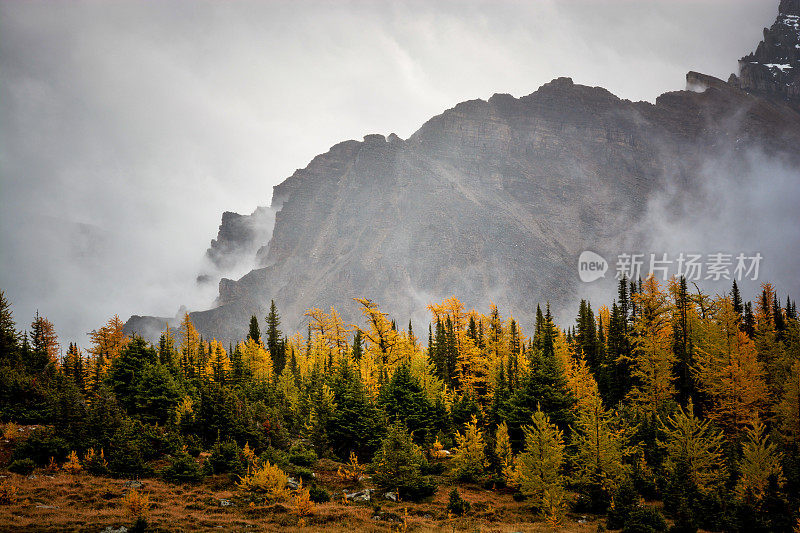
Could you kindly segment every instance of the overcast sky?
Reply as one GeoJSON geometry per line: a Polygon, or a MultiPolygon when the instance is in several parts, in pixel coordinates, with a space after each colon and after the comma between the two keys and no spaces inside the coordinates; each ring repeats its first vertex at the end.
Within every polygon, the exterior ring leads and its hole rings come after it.
{"type": "Polygon", "coordinates": [[[214,294],[197,292],[193,282],[224,210],[249,213],[258,205],[269,205],[272,187],[337,142],[375,132],[409,137],[426,119],[463,100],[489,97],[494,93],[528,94],[556,76],[570,76],[578,83],[602,86],[623,98],[652,101],[663,91],[683,89],[685,72],[696,70],[727,79],[741,56],[752,51],[776,13],[778,0],[663,1],[393,2],[29,2],[1,0],[0,13],[0,286],[13,303],[18,326],[28,325],[36,309],[54,321],[63,341],[86,343],[85,334],[116,312],[125,320],[131,314],[174,315],[182,303],[195,310],[209,305],[214,294]]]}

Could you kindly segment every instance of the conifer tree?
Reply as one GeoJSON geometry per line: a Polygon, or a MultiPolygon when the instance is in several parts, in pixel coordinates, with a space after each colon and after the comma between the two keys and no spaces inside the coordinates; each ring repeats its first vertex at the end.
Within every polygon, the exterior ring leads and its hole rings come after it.
{"type": "Polygon", "coordinates": [[[599,396],[595,395],[591,402],[584,405],[579,414],[574,434],[574,442],[577,450],[574,462],[577,468],[576,479],[580,488],[588,497],[594,510],[603,512],[610,501],[612,490],[619,480],[628,472],[624,462],[625,433],[617,427],[611,416],[603,407],[599,396]]]}
{"type": "Polygon", "coordinates": [[[543,515],[555,509],[561,509],[565,498],[563,469],[565,448],[562,431],[555,426],[541,409],[537,408],[531,418],[531,423],[523,428],[525,445],[524,450],[516,459],[516,479],[521,491],[535,508],[543,515]]]}
{"type": "Polygon", "coordinates": [[[19,335],[17,331],[10,302],[7,299],[3,291],[0,291],[0,361],[10,362],[12,363],[18,360],[18,353],[19,335]]]}
{"type": "Polygon", "coordinates": [[[773,295],[772,314],[774,322],[774,327],[776,334],[776,338],[778,341],[782,341],[784,337],[786,329],[786,323],[784,315],[784,311],[781,307],[776,294],[773,295]]]}
{"type": "Polygon", "coordinates": [[[674,302],[672,316],[673,344],[673,351],[675,358],[675,377],[679,402],[685,406],[690,398],[694,396],[696,391],[696,386],[692,372],[694,365],[693,356],[694,350],[692,344],[692,325],[694,317],[694,311],[692,307],[687,289],[686,278],[682,276],[679,280],[671,279],[669,288],[674,302]]]}
{"type": "Polygon", "coordinates": [[[252,339],[258,343],[262,342],[259,324],[258,319],[254,314],[250,320],[249,327],[249,331],[246,339],[252,339]]]}
{"type": "Polygon", "coordinates": [[[157,352],[140,337],[134,337],[113,361],[108,375],[109,383],[120,405],[131,414],[136,407],[136,395],[138,381],[146,365],[156,364],[158,360],[157,352]]]}
{"type": "Polygon", "coordinates": [[[459,480],[466,481],[476,481],[482,477],[488,466],[488,462],[485,454],[485,442],[482,431],[478,426],[477,417],[473,415],[470,422],[466,423],[464,429],[464,433],[456,432],[456,439],[457,445],[453,459],[454,474],[459,480]]]}
{"type": "Polygon", "coordinates": [[[673,371],[675,360],[672,348],[673,332],[670,320],[670,305],[657,280],[651,275],[641,287],[637,287],[633,300],[635,311],[635,315],[633,327],[635,332],[632,373],[635,383],[629,394],[630,398],[639,411],[646,414],[652,422],[667,407],[675,392],[673,371]]]}
{"type": "Polygon", "coordinates": [[[696,372],[701,388],[714,405],[708,416],[724,428],[729,435],[734,435],[758,418],[759,412],[765,408],[764,401],[767,395],[767,390],[762,365],[757,359],[756,349],[753,342],[739,328],[738,318],[728,297],[715,300],[714,310],[707,318],[698,324],[699,331],[696,349],[697,355],[696,372]]]}
{"type": "Polygon", "coordinates": [[[785,382],[782,391],[779,402],[775,408],[779,430],[786,442],[793,443],[796,450],[800,451],[800,417],[800,361],[795,361],[792,367],[788,378],[785,382]]]}
{"type": "Polygon", "coordinates": [[[497,427],[495,433],[495,446],[494,451],[499,464],[500,474],[503,478],[506,484],[514,484],[514,476],[515,462],[511,446],[507,423],[503,420],[497,427]]]}
{"type": "Polygon", "coordinates": [[[555,352],[556,339],[559,334],[553,322],[548,305],[542,328],[542,348],[529,350],[530,370],[513,394],[503,412],[508,423],[512,442],[518,450],[522,440],[522,426],[528,422],[533,413],[533,405],[539,405],[562,431],[567,431],[574,418],[572,411],[575,399],[568,387],[564,369],[558,362],[555,352]]]}
{"type": "Polygon", "coordinates": [[[194,326],[188,313],[186,312],[179,328],[180,336],[180,348],[181,354],[180,365],[181,371],[184,377],[190,379],[195,377],[195,372],[197,361],[200,356],[201,343],[200,336],[194,326]]]}
{"type": "Polygon", "coordinates": [[[742,447],[742,455],[739,465],[740,475],[734,491],[739,500],[752,505],[761,501],[766,495],[771,478],[775,479],[780,486],[785,481],[781,465],[781,455],[776,444],[770,442],[765,425],[757,419],[748,427],[745,435],[746,439],[742,447]]]}
{"type": "Polygon", "coordinates": [[[370,458],[379,445],[382,434],[383,423],[382,414],[367,396],[358,372],[348,361],[342,360],[339,364],[332,383],[333,399],[336,407],[332,412],[328,422],[327,433],[334,454],[342,460],[346,459],[352,451],[359,457],[364,458],[370,458]]]}
{"type": "Polygon", "coordinates": [[[512,318],[509,328],[509,341],[508,352],[507,373],[508,386],[510,391],[514,390],[519,385],[519,359],[522,353],[522,343],[516,322],[512,318]]]}
{"type": "Polygon", "coordinates": [[[390,421],[400,420],[411,431],[415,442],[422,446],[430,446],[433,442],[441,424],[440,416],[435,405],[430,401],[418,379],[412,372],[409,363],[404,363],[398,367],[387,384],[382,388],[378,397],[379,402],[390,421]]]}
{"type": "MultiPolygon", "coordinates": [[[[631,387],[631,341],[628,330],[627,305],[618,305],[614,302],[610,314],[607,341],[606,363],[607,367],[605,380],[598,383],[602,395],[607,404],[613,406],[618,404],[628,393],[631,387]]],[[[627,294],[627,285],[620,283],[620,293],[627,294]]]]}
{"type": "Polygon", "coordinates": [[[46,366],[51,364],[55,365],[58,361],[60,348],[54,326],[48,319],[39,315],[37,310],[35,318],[31,325],[31,339],[32,357],[26,362],[29,369],[33,371],[42,371],[46,366]]]}
{"type": "Polygon", "coordinates": [[[246,343],[240,343],[237,349],[241,354],[241,362],[245,375],[249,378],[261,382],[271,381],[274,374],[274,365],[269,353],[263,346],[249,337],[246,343]]]}
{"type": "Polygon", "coordinates": [[[691,400],[685,409],[680,406],[675,414],[667,418],[667,422],[662,424],[661,428],[667,438],[658,444],[668,453],[665,465],[667,471],[675,482],[687,484],[703,495],[720,488],[726,477],[722,451],[723,433],[712,429],[708,420],[703,421],[695,416],[691,400]]]}
{"type": "Polygon", "coordinates": [[[429,496],[435,492],[436,486],[432,479],[422,474],[422,469],[427,463],[421,449],[413,441],[409,432],[400,421],[390,425],[373,462],[375,473],[373,480],[381,489],[390,491],[397,490],[401,499],[416,500],[429,496]]]}
{"type": "Polygon", "coordinates": [[[279,328],[280,326],[280,317],[276,306],[274,300],[271,300],[270,309],[266,319],[267,325],[267,350],[269,351],[274,367],[275,374],[281,374],[286,362],[285,351],[285,344],[281,342],[282,333],[279,328]]]}
{"type": "Polygon", "coordinates": [[[752,308],[752,302],[746,302],[744,306],[744,316],[742,324],[742,328],[745,333],[752,339],[755,335],[755,317],[752,308]]]}
{"type": "Polygon", "coordinates": [[[217,383],[222,384],[227,383],[230,375],[231,367],[231,363],[226,351],[220,342],[213,338],[210,344],[210,348],[209,369],[207,373],[210,379],[217,383]]]}
{"type": "Polygon", "coordinates": [[[535,323],[535,328],[533,340],[533,347],[540,350],[542,349],[542,337],[544,333],[544,316],[542,312],[539,304],[537,304],[536,318],[535,323]]]}
{"type": "Polygon", "coordinates": [[[353,338],[352,355],[353,359],[357,362],[361,360],[363,353],[363,338],[360,330],[356,330],[353,338]]]}

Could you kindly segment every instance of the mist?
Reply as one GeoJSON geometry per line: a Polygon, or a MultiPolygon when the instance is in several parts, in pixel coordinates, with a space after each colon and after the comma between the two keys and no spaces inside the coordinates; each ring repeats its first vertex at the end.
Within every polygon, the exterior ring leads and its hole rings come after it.
{"type": "MultiPolygon", "coordinates": [[[[757,276],[755,271],[736,280],[744,300],[754,300],[761,294],[761,283],[769,282],[775,286],[782,305],[789,294],[794,300],[800,293],[800,283],[796,266],[800,258],[800,212],[797,208],[800,203],[800,168],[793,162],[769,155],[757,147],[745,149],[742,154],[731,150],[708,156],[697,170],[696,188],[686,189],[679,179],[671,175],[662,181],[667,185],[648,199],[643,218],[620,237],[617,253],[643,253],[642,278],[649,274],[650,254],[655,254],[657,262],[666,253],[668,260],[675,261],[680,254],[701,254],[704,265],[700,280],[686,279],[691,291],[701,290],[713,296],[728,294],[735,278],[736,257],[742,253],[746,258],[761,254],[757,276]],[[730,254],[731,264],[726,275],[717,280],[710,278],[706,266],[709,254],[730,254]]],[[[612,253],[605,256],[610,268],[604,278],[595,282],[578,284],[578,297],[590,300],[596,308],[617,298],[616,255],[612,253]]],[[[558,310],[563,324],[568,324],[577,313],[576,307],[558,310]]],[[[667,278],[677,273],[677,263],[667,265],[667,278]]],[[[666,284],[661,271],[654,273],[661,283],[666,284]]]]}
{"type": "MultiPolygon", "coordinates": [[[[717,1],[697,2],[444,2],[440,3],[288,2],[0,2],[0,286],[13,304],[18,327],[27,327],[36,311],[54,321],[62,342],[87,343],[85,334],[116,314],[174,316],[179,308],[202,309],[212,305],[217,290],[213,283],[197,284],[196,277],[210,269],[205,253],[225,210],[247,213],[270,203],[272,187],[337,142],[375,132],[407,137],[431,116],[464,100],[489,97],[494,93],[528,94],[556,76],[571,76],[577,83],[602,86],[623,98],[652,101],[663,91],[682,89],[685,72],[693,69],[723,78],[736,70],[736,59],[752,49],[774,17],[777,1],[717,1]]],[[[766,207],[779,200],[781,224],[796,224],[796,198],[787,198],[776,190],[750,192],[766,207]]],[[[774,246],[788,254],[798,242],[764,242],[758,223],[744,240],[710,242],[716,246],[774,246]]],[[[664,236],[693,235],[690,220],[666,223],[664,236]]],[[[245,258],[230,271],[213,273],[230,277],[248,269],[245,258]]],[[[772,162],[754,158],[753,169],[771,169],[772,162]]],[[[791,278],[791,272],[775,272],[777,278],[791,278]]]]}

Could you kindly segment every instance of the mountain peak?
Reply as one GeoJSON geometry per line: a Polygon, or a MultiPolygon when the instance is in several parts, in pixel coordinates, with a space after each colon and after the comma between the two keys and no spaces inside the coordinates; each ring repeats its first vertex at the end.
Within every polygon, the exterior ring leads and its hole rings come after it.
{"type": "Polygon", "coordinates": [[[765,28],[763,32],[764,37],[754,52],[739,59],[739,77],[732,77],[731,81],[745,91],[765,96],[781,99],[800,112],[800,0],[781,0],[778,14],[775,21],[770,28],[765,28]]]}
{"type": "Polygon", "coordinates": [[[791,15],[800,16],[800,0],[781,0],[779,7],[779,14],[784,15],[791,15]]]}

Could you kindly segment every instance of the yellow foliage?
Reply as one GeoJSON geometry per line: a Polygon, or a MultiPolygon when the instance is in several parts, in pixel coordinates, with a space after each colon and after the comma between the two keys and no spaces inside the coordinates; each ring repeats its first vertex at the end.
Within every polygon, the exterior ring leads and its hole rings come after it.
{"type": "Polygon", "coordinates": [[[514,485],[514,460],[506,421],[505,420],[498,425],[495,435],[495,456],[499,459],[502,473],[507,485],[514,485]]]}
{"type": "Polygon", "coordinates": [[[456,433],[457,446],[453,460],[455,475],[461,479],[475,480],[484,473],[488,465],[485,453],[485,443],[482,432],[478,427],[476,415],[472,415],[471,421],[465,424],[465,429],[464,433],[458,432],[456,433]]]}
{"type": "Polygon", "coordinates": [[[210,351],[210,357],[206,363],[206,373],[212,381],[219,383],[224,383],[231,370],[231,362],[226,351],[220,342],[213,338],[209,343],[210,351]]]}
{"type": "Polygon", "coordinates": [[[180,424],[184,417],[193,413],[193,401],[191,397],[185,396],[181,401],[175,408],[176,420],[176,424],[180,425],[180,424]]]}
{"type": "Polygon", "coordinates": [[[688,471],[681,474],[687,476],[689,481],[694,484],[702,494],[706,494],[723,484],[726,475],[723,457],[722,444],[724,437],[722,431],[715,431],[710,425],[710,420],[701,420],[695,416],[692,402],[689,400],[686,411],[680,406],[674,415],[667,418],[667,424],[661,423],[661,430],[668,438],[664,441],[657,440],[659,446],[667,451],[668,456],[664,464],[669,472],[674,476],[680,464],[688,466],[688,471]]]}
{"type": "Polygon", "coordinates": [[[106,325],[96,330],[94,330],[89,334],[92,344],[88,351],[96,360],[96,367],[100,375],[93,376],[93,380],[99,380],[107,371],[114,359],[116,359],[125,347],[130,342],[130,338],[126,336],[123,329],[124,324],[117,314],[107,321],[106,325]]]}
{"type": "Polygon", "coordinates": [[[392,328],[392,325],[386,314],[380,311],[376,303],[366,298],[355,298],[354,300],[361,304],[361,310],[368,324],[367,329],[359,328],[366,342],[365,356],[371,357],[376,363],[378,375],[388,376],[401,358],[396,352],[397,346],[401,339],[400,334],[392,328]]]}
{"type": "Polygon", "coordinates": [[[5,483],[0,484],[0,505],[10,505],[16,503],[18,500],[18,487],[8,482],[3,482],[5,483]]]}
{"type": "Polygon", "coordinates": [[[104,456],[104,452],[102,448],[99,454],[95,452],[94,448],[89,448],[86,453],[83,460],[84,464],[88,467],[94,463],[101,469],[107,468],[108,464],[104,456]]]}
{"type": "Polygon", "coordinates": [[[310,498],[310,490],[304,488],[301,480],[294,496],[294,512],[298,517],[298,524],[301,528],[306,523],[302,518],[313,513],[314,505],[310,498]]]}
{"type": "Polygon", "coordinates": [[[349,457],[349,462],[346,464],[339,467],[337,472],[338,477],[343,480],[353,482],[358,482],[365,471],[365,467],[359,463],[358,458],[355,452],[351,451],[349,457]]]}
{"type": "Polygon", "coordinates": [[[289,492],[286,486],[288,479],[287,475],[277,466],[267,461],[265,463],[240,479],[236,486],[241,490],[261,494],[268,500],[280,500],[284,499],[288,496],[289,492]]]}
{"type": "Polygon", "coordinates": [[[576,398],[575,410],[579,413],[594,408],[595,403],[600,399],[598,387],[595,379],[588,367],[582,355],[576,360],[568,357],[565,369],[565,375],[568,387],[576,398]]]}
{"type": "Polygon", "coordinates": [[[775,408],[778,421],[779,421],[778,427],[781,432],[786,438],[800,440],[800,361],[796,361],[792,367],[790,374],[783,387],[783,391],[780,403],[775,408]]]}
{"type": "Polygon", "coordinates": [[[82,469],[77,453],[73,450],[68,454],[67,461],[63,464],[62,469],[66,473],[74,475],[80,472],[82,469]]]}
{"type": "Polygon", "coordinates": [[[329,354],[336,354],[338,359],[345,357],[348,347],[348,335],[353,329],[345,325],[340,316],[335,309],[331,307],[330,313],[326,314],[317,308],[310,309],[304,314],[310,318],[311,331],[318,334],[327,346],[329,354]]]}
{"type": "Polygon", "coordinates": [[[4,426],[3,433],[3,438],[10,441],[16,439],[18,432],[18,425],[13,422],[9,422],[4,426]]]}
{"type": "Polygon", "coordinates": [[[135,489],[131,489],[126,493],[122,499],[122,504],[125,509],[127,515],[135,518],[147,516],[149,512],[150,508],[149,494],[140,493],[135,489]]]}
{"type": "Polygon", "coordinates": [[[735,495],[741,500],[750,503],[755,503],[761,501],[766,493],[771,478],[776,479],[779,485],[783,485],[784,479],[781,463],[781,454],[775,444],[770,442],[765,425],[757,419],[747,430],[745,442],[743,446],[742,458],[739,465],[740,477],[735,488],[735,495]]]}
{"type": "Polygon", "coordinates": [[[643,284],[642,292],[634,294],[634,300],[639,310],[633,325],[635,335],[632,376],[638,382],[629,394],[634,404],[640,411],[648,414],[653,421],[675,393],[673,369],[676,360],[672,348],[673,330],[670,320],[671,305],[664,291],[654,276],[650,275],[643,284]]]}
{"type": "Polygon", "coordinates": [[[46,466],[46,470],[51,473],[55,473],[56,472],[60,469],[57,462],[55,460],[53,456],[51,456],[48,465],[46,466]]]}
{"type": "Polygon", "coordinates": [[[240,342],[238,347],[242,355],[242,360],[243,364],[250,372],[255,379],[261,381],[271,381],[273,372],[273,363],[270,353],[262,345],[251,338],[247,338],[247,342],[240,342]]]}
{"type": "Polygon", "coordinates": [[[699,333],[696,343],[696,372],[702,389],[713,400],[715,408],[709,412],[709,418],[723,427],[728,434],[736,434],[755,422],[764,405],[768,392],[761,363],[757,358],[756,348],[753,342],[744,332],[740,331],[738,314],[734,311],[731,300],[727,297],[716,299],[713,313],[710,319],[701,321],[697,326],[699,333]]]}

